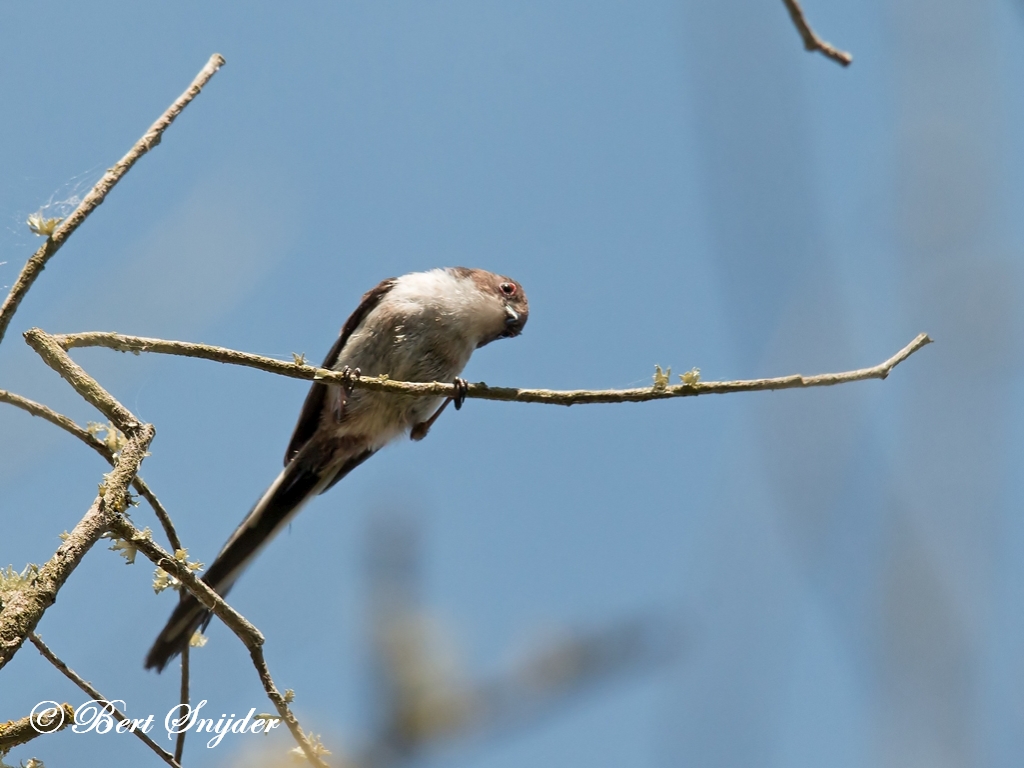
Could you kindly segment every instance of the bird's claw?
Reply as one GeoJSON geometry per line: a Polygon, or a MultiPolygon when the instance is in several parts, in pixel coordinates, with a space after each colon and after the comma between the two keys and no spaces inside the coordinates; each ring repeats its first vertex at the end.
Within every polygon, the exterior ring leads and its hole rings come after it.
{"type": "Polygon", "coordinates": [[[456,410],[460,410],[468,394],[469,383],[464,379],[457,377],[453,381],[453,385],[455,389],[455,393],[452,397],[452,401],[456,410]]]}
{"type": "Polygon", "coordinates": [[[343,385],[347,391],[351,391],[352,387],[352,383],[360,378],[361,372],[359,368],[353,369],[346,365],[340,372],[343,378],[343,385]]]}

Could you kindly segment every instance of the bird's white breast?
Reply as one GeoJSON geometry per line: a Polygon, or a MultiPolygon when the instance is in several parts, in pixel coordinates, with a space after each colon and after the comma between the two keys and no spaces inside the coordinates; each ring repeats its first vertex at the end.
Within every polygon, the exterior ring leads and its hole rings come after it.
{"type": "MultiPolygon", "coordinates": [[[[359,368],[364,376],[387,374],[394,381],[450,381],[461,373],[479,342],[504,322],[504,311],[499,299],[483,292],[472,278],[454,274],[444,268],[401,276],[346,342],[335,368],[359,368]]],[[[404,398],[355,390],[350,397],[344,431],[356,430],[380,436],[386,442],[430,415],[441,404],[438,398],[404,398]]]]}

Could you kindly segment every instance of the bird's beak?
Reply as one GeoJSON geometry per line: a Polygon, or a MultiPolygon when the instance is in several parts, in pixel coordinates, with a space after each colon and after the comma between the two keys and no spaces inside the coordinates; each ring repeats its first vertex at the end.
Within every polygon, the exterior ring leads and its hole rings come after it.
{"type": "Polygon", "coordinates": [[[526,316],[517,312],[510,306],[505,306],[506,315],[505,324],[505,331],[503,337],[508,338],[517,336],[521,334],[526,321],[526,316]]]}

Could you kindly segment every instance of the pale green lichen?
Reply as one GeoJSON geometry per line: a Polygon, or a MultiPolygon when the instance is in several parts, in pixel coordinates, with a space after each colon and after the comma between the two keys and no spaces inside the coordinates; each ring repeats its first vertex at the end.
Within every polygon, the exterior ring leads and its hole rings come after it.
{"type": "Polygon", "coordinates": [[[30,562],[20,573],[14,570],[12,565],[8,565],[6,569],[0,568],[0,600],[6,594],[18,590],[34,581],[38,575],[39,571],[39,566],[30,562]]]}
{"type": "Polygon", "coordinates": [[[11,766],[3,760],[10,750],[0,750],[0,768],[45,768],[44,762],[34,757],[30,757],[27,762],[25,761],[21,761],[18,766],[11,766]]]}
{"type": "MultiPolygon", "coordinates": [[[[182,585],[180,581],[160,567],[157,567],[154,574],[153,588],[155,593],[158,594],[169,588],[180,590],[182,585]]],[[[201,570],[205,567],[203,563],[188,560],[188,553],[187,549],[177,549],[174,554],[176,560],[184,565],[189,571],[196,572],[201,570]]]]}
{"type": "Polygon", "coordinates": [[[59,217],[55,218],[47,218],[40,211],[30,215],[27,219],[27,224],[30,230],[36,235],[48,237],[52,236],[63,219],[59,217]]]}
{"type": "Polygon", "coordinates": [[[86,430],[94,437],[100,440],[111,452],[116,457],[127,442],[126,436],[110,422],[104,424],[91,421],[87,423],[86,430]]]}
{"type": "Polygon", "coordinates": [[[8,597],[14,592],[33,583],[38,575],[39,571],[39,565],[29,563],[20,573],[14,570],[12,565],[8,565],[6,569],[0,568],[0,611],[8,597]]]}
{"type": "Polygon", "coordinates": [[[153,586],[154,591],[157,595],[169,588],[173,588],[177,589],[180,584],[177,580],[161,568],[157,568],[154,575],[153,586]]]}
{"type": "Polygon", "coordinates": [[[671,372],[671,367],[668,367],[663,371],[660,365],[656,365],[653,380],[652,388],[657,391],[662,391],[666,389],[670,382],[671,372]]]}
{"type": "MultiPolygon", "coordinates": [[[[314,755],[318,757],[333,754],[322,743],[320,735],[311,733],[304,733],[314,755]]],[[[305,751],[300,747],[295,747],[289,751],[289,755],[296,760],[303,761],[307,760],[305,751]]]]}
{"type": "MultiPolygon", "coordinates": [[[[125,558],[126,564],[133,565],[139,549],[136,544],[119,537],[109,532],[102,537],[111,539],[113,542],[109,549],[116,552],[125,558]]],[[[141,532],[146,539],[151,539],[152,530],[148,526],[141,532]]]]}

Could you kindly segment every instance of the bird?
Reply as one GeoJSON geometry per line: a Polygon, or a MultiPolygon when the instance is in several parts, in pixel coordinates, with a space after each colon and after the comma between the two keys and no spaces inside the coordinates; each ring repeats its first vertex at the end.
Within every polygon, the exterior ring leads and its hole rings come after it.
{"type": "MultiPolygon", "coordinates": [[[[450,266],[386,279],[363,295],[359,305],[345,323],[321,367],[344,373],[350,384],[353,377],[386,375],[390,380],[416,382],[453,381],[456,393],[449,397],[422,397],[376,392],[335,383],[314,382],[307,395],[284,457],[284,468],[228,540],[201,579],[224,597],[248,564],[311,498],[324,492],[390,442],[407,433],[412,440],[422,440],[450,402],[460,409],[469,385],[459,377],[474,351],[498,339],[520,336],[529,316],[529,305],[521,285],[513,279],[480,269],[450,266]]],[[[213,615],[190,593],[182,589],[180,600],[146,657],[145,667],[159,672],[188,645],[196,630],[207,627],[213,615]]]]}

